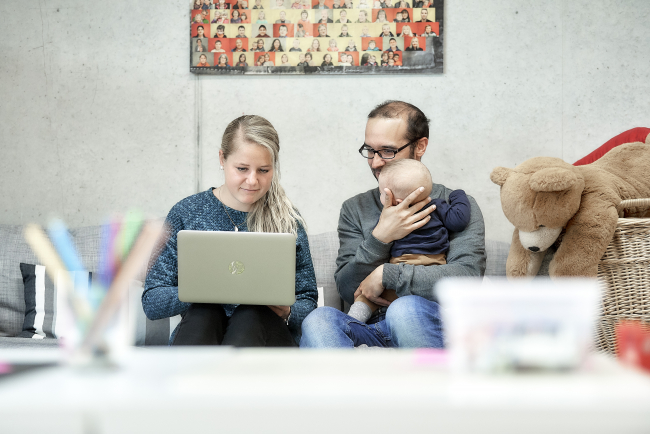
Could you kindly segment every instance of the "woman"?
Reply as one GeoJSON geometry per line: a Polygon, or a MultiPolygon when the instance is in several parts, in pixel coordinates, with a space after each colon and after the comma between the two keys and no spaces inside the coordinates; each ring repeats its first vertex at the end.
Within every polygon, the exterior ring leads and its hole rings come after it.
{"type": "Polygon", "coordinates": [[[383,52],[382,55],[381,66],[387,66],[388,64],[388,52],[383,52]]]}
{"type": "Polygon", "coordinates": [[[268,24],[268,22],[265,17],[265,12],[262,10],[260,10],[258,14],[258,18],[256,22],[258,24],[268,24]]]}
{"type": "Polygon", "coordinates": [[[334,66],[332,61],[332,57],[330,54],[326,54],[322,63],[321,66],[334,66]]]}
{"type": "Polygon", "coordinates": [[[182,314],[182,320],[172,334],[170,345],[214,345],[287,347],[296,346],[299,339],[302,320],[317,306],[317,290],[304,222],[279,183],[279,140],[277,132],[267,120],[259,116],[250,115],[237,118],[228,125],[223,135],[219,157],[225,180],[223,185],[183,199],[174,206],[167,216],[168,239],[147,276],[142,301],[145,314],[151,319],[160,319],[182,314]],[[186,303],[178,300],[177,233],[183,229],[222,231],[238,230],[252,232],[292,233],[296,236],[296,271],[295,286],[296,302],[291,306],[264,306],[186,303]]]}
{"type": "Polygon", "coordinates": [[[281,43],[279,39],[274,39],[272,45],[271,49],[268,51],[273,52],[281,52],[285,51],[282,49],[281,43]]]}
{"type": "Polygon", "coordinates": [[[337,43],[335,39],[330,39],[329,44],[329,48],[328,46],[327,51],[334,52],[338,52],[339,50],[338,46],[337,48],[337,43]]]}
{"type": "Polygon", "coordinates": [[[232,13],[232,17],[230,21],[233,24],[240,24],[242,21],[240,17],[240,14],[238,10],[233,10],[232,13]]]}
{"type": "Polygon", "coordinates": [[[199,60],[199,64],[198,62],[197,67],[208,67],[210,66],[207,60],[207,56],[205,54],[201,54],[199,60]]]}
{"type": "Polygon", "coordinates": [[[256,41],[256,45],[254,51],[259,52],[263,52],[265,51],[263,39],[259,39],[256,41]]]}
{"type": "Polygon", "coordinates": [[[219,68],[229,68],[230,66],[228,63],[228,56],[225,54],[221,54],[218,59],[218,62],[216,66],[219,68]]]}
{"type": "Polygon", "coordinates": [[[402,15],[402,22],[411,22],[410,17],[410,16],[409,12],[405,9],[404,9],[401,11],[402,15]]]}
{"type": "Polygon", "coordinates": [[[265,57],[266,56],[262,55],[260,56],[259,56],[255,65],[256,66],[263,66],[263,65],[265,61],[265,57]]]}
{"type": "Polygon", "coordinates": [[[307,31],[306,33],[305,28],[302,24],[298,24],[297,27],[297,29],[295,33],[295,37],[303,37],[307,36],[307,31]]]}
{"type": "Polygon", "coordinates": [[[415,36],[412,32],[412,31],[409,25],[404,25],[402,29],[402,33],[397,36],[403,37],[407,36],[411,37],[415,36]]]}
{"type": "Polygon", "coordinates": [[[386,11],[380,9],[377,13],[375,22],[382,23],[386,23],[388,22],[386,16],[386,11]]]}
{"type": "Polygon", "coordinates": [[[195,52],[204,52],[205,50],[203,46],[202,41],[201,39],[196,39],[196,43],[195,52]]]}
{"type": "Polygon", "coordinates": [[[202,7],[201,0],[194,0],[193,9],[195,10],[202,9],[202,7]]]}
{"type": "Polygon", "coordinates": [[[287,54],[283,54],[281,57],[281,66],[291,66],[289,63],[288,55],[287,54]]]}
{"type": "Polygon", "coordinates": [[[394,7],[397,8],[410,8],[410,6],[408,2],[403,0],[401,0],[397,2],[394,7]]]}
{"type": "Polygon", "coordinates": [[[319,52],[321,51],[320,47],[320,43],[318,39],[313,39],[312,44],[308,50],[306,51],[311,52],[319,52]]]}
{"type": "Polygon", "coordinates": [[[274,64],[270,59],[270,55],[267,51],[267,53],[265,53],[265,57],[264,61],[263,66],[274,66],[274,64]]]}
{"type": "Polygon", "coordinates": [[[309,66],[316,66],[314,61],[313,60],[313,55],[309,52],[305,54],[305,59],[309,66]]]}
{"type": "Polygon", "coordinates": [[[235,66],[240,67],[247,67],[248,65],[246,61],[246,56],[245,54],[241,54],[239,57],[239,59],[235,66]]]}

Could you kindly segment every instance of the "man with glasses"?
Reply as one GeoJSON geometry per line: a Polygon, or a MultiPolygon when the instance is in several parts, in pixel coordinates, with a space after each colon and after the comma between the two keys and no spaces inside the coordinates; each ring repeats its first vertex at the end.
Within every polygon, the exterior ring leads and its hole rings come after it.
{"type": "MultiPolygon", "coordinates": [[[[473,197],[467,196],[471,207],[470,222],[464,231],[450,234],[446,265],[426,266],[388,263],[393,242],[424,226],[430,219],[429,215],[435,207],[425,207],[433,198],[448,201],[451,190],[440,184],[434,184],[430,197],[414,203],[421,189],[415,190],[400,203],[393,206],[393,193],[386,189],[386,205],[381,205],[378,187],[344,201],[340,215],[338,231],[340,241],[335,278],[340,295],[350,305],[359,294],[381,306],[365,324],[333,308],[321,307],[312,312],[303,322],[301,347],[443,347],[443,336],[439,308],[433,289],[436,282],[444,277],[461,276],[481,276],[485,269],[484,222],[479,208],[473,197]],[[396,290],[398,299],[391,303],[380,297],[385,288],[396,290]]],[[[372,172],[377,180],[383,167],[392,161],[405,158],[420,160],[428,147],[429,121],[421,110],[410,104],[399,101],[387,101],[377,107],[369,114],[365,132],[365,142],[358,152],[366,159],[372,172]]]]}

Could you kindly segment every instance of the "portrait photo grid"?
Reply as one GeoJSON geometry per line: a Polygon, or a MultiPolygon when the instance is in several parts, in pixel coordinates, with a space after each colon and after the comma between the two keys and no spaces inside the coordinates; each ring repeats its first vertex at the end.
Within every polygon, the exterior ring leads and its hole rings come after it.
{"type": "Polygon", "coordinates": [[[436,20],[436,7],[441,18],[442,0],[383,1],[375,0],[190,0],[190,72],[204,74],[343,73],[358,73],[386,74],[403,72],[442,73],[442,19],[436,20]]]}

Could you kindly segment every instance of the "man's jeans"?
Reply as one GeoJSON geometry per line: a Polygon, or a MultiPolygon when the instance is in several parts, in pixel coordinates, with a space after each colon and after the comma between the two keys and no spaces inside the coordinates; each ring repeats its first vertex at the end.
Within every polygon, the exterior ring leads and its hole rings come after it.
{"type": "Polygon", "coordinates": [[[399,298],[391,303],[387,310],[384,318],[379,317],[378,321],[371,324],[362,323],[334,308],[328,307],[322,307],[315,310],[305,318],[302,324],[302,336],[299,347],[312,348],[337,348],[346,347],[351,348],[365,344],[370,347],[435,348],[442,348],[444,344],[443,339],[443,332],[438,303],[430,301],[418,296],[412,295],[399,298]]]}

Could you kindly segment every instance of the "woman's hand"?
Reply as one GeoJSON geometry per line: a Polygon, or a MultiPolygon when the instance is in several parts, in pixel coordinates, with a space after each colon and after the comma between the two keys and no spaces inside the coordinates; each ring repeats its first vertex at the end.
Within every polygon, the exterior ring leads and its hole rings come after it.
{"type": "Polygon", "coordinates": [[[268,305],[269,308],[274,312],[284,321],[286,321],[290,314],[290,306],[286,306],[268,305]]]}
{"type": "Polygon", "coordinates": [[[425,225],[432,218],[428,215],[435,210],[435,206],[431,206],[422,213],[418,213],[422,208],[428,204],[431,200],[428,196],[414,204],[415,199],[425,190],[421,186],[410,194],[400,203],[393,205],[393,194],[389,189],[385,189],[385,203],[378,223],[372,233],[376,239],[386,244],[402,238],[409,234],[413,231],[425,225]]]}

